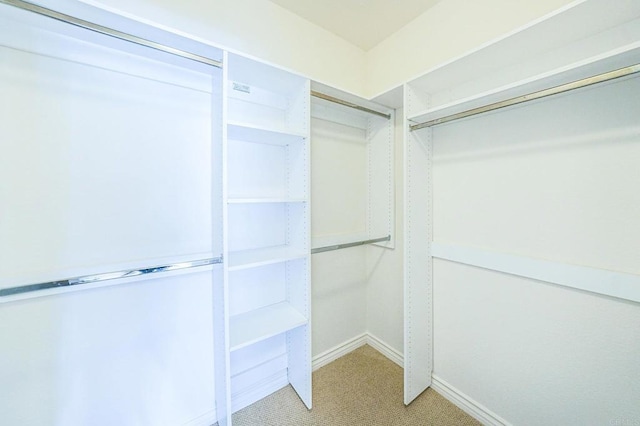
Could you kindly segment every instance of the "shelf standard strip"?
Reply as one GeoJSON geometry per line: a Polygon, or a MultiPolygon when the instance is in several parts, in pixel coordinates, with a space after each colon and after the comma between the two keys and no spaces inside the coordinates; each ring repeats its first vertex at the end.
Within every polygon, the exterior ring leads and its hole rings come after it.
{"type": "Polygon", "coordinates": [[[128,278],[145,275],[161,273],[192,268],[223,263],[222,257],[213,258],[168,264],[160,265],[147,268],[133,269],[107,273],[103,273],[83,276],[61,280],[19,286],[0,289],[0,297],[14,296],[20,294],[51,289],[96,283],[116,279],[128,278]]]}
{"type": "Polygon", "coordinates": [[[572,82],[535,92],[486,105],[425,122],[411,125],[409,130],[414,131],[471,116],[514,105],[565,92],[592,85],[635,74],[640,72],[640,64],[636,64],[572,82]]]}
{"type": "Polygon", "coordinates": [[[390,241],[391,237],[390,235],[385,237],[375,239],[371,239],[362,241],[347,243],[322,247],[314,248],[311,250],[311,254],[321,253],[324,252],[342,249],[381,242],[390,241]]]}
{"type": "Polygon", "coordinates": [[[219,68],[222,68],[222,62],[216,60],[168,46],[110,28],[52,10],[32,3],[21,0],[0,0],[0,4],[5,4],[25,10],[85,29],[122,40],[167,53],[201,63],[219,68]]]}
{"type": "Polygon", "coordinates": [[[331,102],[355,109],[372,114],[389,119],[390,119],[392,115],[384,113],[371,109],[352,103],[315,91],[311,91],[311,96],[331,102]]]}

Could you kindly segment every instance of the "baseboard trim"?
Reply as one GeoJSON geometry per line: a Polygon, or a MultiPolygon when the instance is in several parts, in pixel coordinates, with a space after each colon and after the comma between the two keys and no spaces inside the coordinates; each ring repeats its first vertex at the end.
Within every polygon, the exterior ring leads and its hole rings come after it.
{"type": "Polygon", "coordinates": [[[432,375],[432,383],[431,388],[468,414],[473,417],[484,425],[495,426],[511,426],[511,424],[481,404],[475,401],[436,375],[432,375]]]}
{"type": "Polygon", "coordinates": [[[366,343],[372,347],[392,361],[404,369],[404,358],[402,354],[374,335],[370,333],[366,333],[366,343]]]}
{"type": "Polygon", "coordinates": [[[373,334],[369,333],[363,333],[314,357],[312,361],[312,370],[315,371],[318,369],[367,344],[401,367],[403,367],[403,355],[373,334]]]}
{"type": "MultiPolygon", "coordinates": [[[[367,344],[398,365],[403,368],[404,358],[402,354],[371,333],[364,333],[313,357],[311,370],[316,370],[367,344]]],[[[449,401],[484,425],[493,426],[512,426],[511,424],[484,406],[466,395],[436,375],[432,375],[431,388],[449,401]]],[[[260,381],[250,388],[232,397],[232,411],[235,412],[259,400],[284,387],[288,384],[286,372],[277,374],[260,381]]],[[[215,410],[189,422],[184,426],[209,426],[215,422],[215,410]]]]}
{"type": "Polygon", "coordinates": [[[347,341],[313,357],[312,364],[312,372],[336,360],[341,357],[366,344],[368,340],[368,333],[364,333],[360,335],[348,340],[347,341]]]}
{"type": "Polygon", "coordinates": [[[198,417],[191,420],[182,426],[209,426],[214,425],[217,421],[217,415],[215,409],[214,409],[198,417]]]}
{"type": "Polygon", "coordinates": [[[284,370],[262,380],[261,380],[254,385],[232,396],[231,404],[233,413],[234,413],[252,404],[281,389],[289,384],[286,370],[284,370]]]}

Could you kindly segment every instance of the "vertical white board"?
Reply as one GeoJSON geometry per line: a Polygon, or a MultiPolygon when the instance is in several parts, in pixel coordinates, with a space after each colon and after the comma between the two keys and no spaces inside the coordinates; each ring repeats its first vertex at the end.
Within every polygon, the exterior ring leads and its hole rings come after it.
{"type": "MultiPolygon", "coordinates": [[[[430,250],[432,239],[432,215],[431,170],[432,150],[430,129],[414,132],[409,131],[409,123],[405,121],[405,159],[404,163],[405,177],[404,211],[405,219],[404,314],[404,403],[408,404],[430,386],[433,367],[432,338],[432,260],[430,250]]],[[[405,114],[410,114],[413,109],[411,103],[416,102],[417,94],[413,92],[410,86],[405,85],[405,114]]]]}

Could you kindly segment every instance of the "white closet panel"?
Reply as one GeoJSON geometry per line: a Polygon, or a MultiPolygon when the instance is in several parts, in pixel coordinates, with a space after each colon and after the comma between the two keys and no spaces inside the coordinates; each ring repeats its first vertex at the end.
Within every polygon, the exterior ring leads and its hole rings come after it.
{"type": "MultiPolygon", "coordinates": [[[[312,97],[312,191],[314,199],[312,219],[312,231],[313,247],[332,246],[391,236],[391,240],[380,243],[382,247],[393,247],[394,242],[393,143],[393,111],[390,119],[318,98],[312,97]]],[[[368,292],[367,249],[363,246],[341,250],[321,252],[313,255],[314,355],[333,354],[335,350],[360,339],[367,332],[368,292]]],[[[319,92],[345,100],[383,110],[379,105],[369,105],[365,101],[351,98],[347,95],[322,86],[319,92]]]]}
{"type": "Polygon", "coordinates": [[[640,93],[640,78],[635,77],[598,85],[515,108],[466,120],[450,125],[441,125],[434,129],[434,188],[434,236],[436,241],[486,249],[499,252],[635,274],[640,274],[640,254],[636,248],[640,237],[640,195],[634,182],[640,182],[640,124],[640,99],[629,94],[640,93]],[[499,134],[488,130],[500,128],[499,134]],[[479,126],[488,131],[478,133],[479,126]]]}
{"type": "Polygon", "coordinates": [[[0,54],[4,65],[0,71],[0,87],[4,100],[0,105],[0,114],[6,118],[0,128],[0,144],[3,154],[0,159],[0,197],[4,212],[0,225],[1,285],[15,285],[120,269],[133,265],[147,265],[160,259],[194,256],[211,257],[210,183],[211,97],[211,76],[142,57],[134,57],[119,51],[37,29],[18,27],[22,36],[42,36],[50,48],[43,52],[40,46],[11,47],[15,33],[3,33],[0,54]],[[67,52],[87,52],[89,60],[84,63],[67,52]]]}
{"type": "MultiPolygon", "coordinates": [[[[581,275],[569,273],[572,264],[583,266],[585,275],[595,268],[584,284],[596,282],[610,271],[624,272],[640,276],[638,247],[640,204],[637,188],[640,177],[637,165],[640,160],[640,102],[635,94],[640,91],[640,76],[616,80],[433,128],[434,232],[436,241],[462,247],[475,255],[484,251],[517,256],[526,262],[541,259],[536,273],[554,269],[566,272],[567,281],[581,275]]],[[[638,411],[636,402],[640,394],[633,380],[640,372],[637,361],[640,351],[637,332],[640,321],[639,303],[547,283],[518,275],[519,266],[513,274],[500,272],[501,265],[515,262],[499,260],[493,271],[488,261],[472,266],[438,259],[434,261],[435,298],[435,374],[513,424],[525,424],[536,418],[547,424],[576,423],[607,423],[613,416],[632,419],[638,411]]],[[[626,283],[601,281],[600,289],[626,283]]],[[[577,281],[576,288],[589,288],[577,281]]]]}
{"type": "Polygon", "coordinates": [[[140,283],[75,292],[0,305],[0,383],[0,420],[7,425],[66,425],[91,424],[100,426],[150,424],[186,424],[201,416],[214,421],[213,354],[211,299],[211,273],[207,271],[184,276],[164,277],[140,283]]]}
{"type": "MultiPolygon", "coordinates": [[[[220,70],[95,33],[5,5],[0,5],[0,149],[0,288],[133,268],[149,268],[159,264],[213,257],[213,246],[221,244],[220,234],[213,231],[215,189],[211,184],[213,171],[211,141],[220,135],[220,70]]],[[[118,286],[98,288],[100,284],[58,289],[25,293],[20,301],[10,295],[0,303],[0,396],[0,423],[33,425],[76,424],[110,425],[211,423],[215,422],[211,267],[107,281],[118,286]]],[[[141,24],[137,27],[148,39],[188,46],[184,39],[141,24]]],[[[122,23],[117,17],[100,10],[102,18],[115,24],[122,23]]],[[[220,56],[219,50],[199,45],[210,56],[220,56]]]]}
{"type": "Polygon", "coordinates": [[[312,187],[317,213],[312,216],[312,228],[315,236],[337,236],[350,237],[355,241],[366,236],[367,192],[368,188],[366,130],[362,128],[351,126],[317,118],[312,118],[313,150],[314,177],[312,187]]]}

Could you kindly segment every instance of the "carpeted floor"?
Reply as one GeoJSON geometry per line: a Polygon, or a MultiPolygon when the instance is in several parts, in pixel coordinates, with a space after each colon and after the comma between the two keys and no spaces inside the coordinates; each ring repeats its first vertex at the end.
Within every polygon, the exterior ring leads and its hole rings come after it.
{"type": "Polygon", "coordinates": [[[401,368],[369,346],[364,346],[313,373],[313,408],[310,412],[298,398],[294,390],[288,386],[232,415],[234,426],[346,426],[369,425],[479,425],[479,423],[430,388],[406,408],[403,403],[403,374],[401,368]]]}

